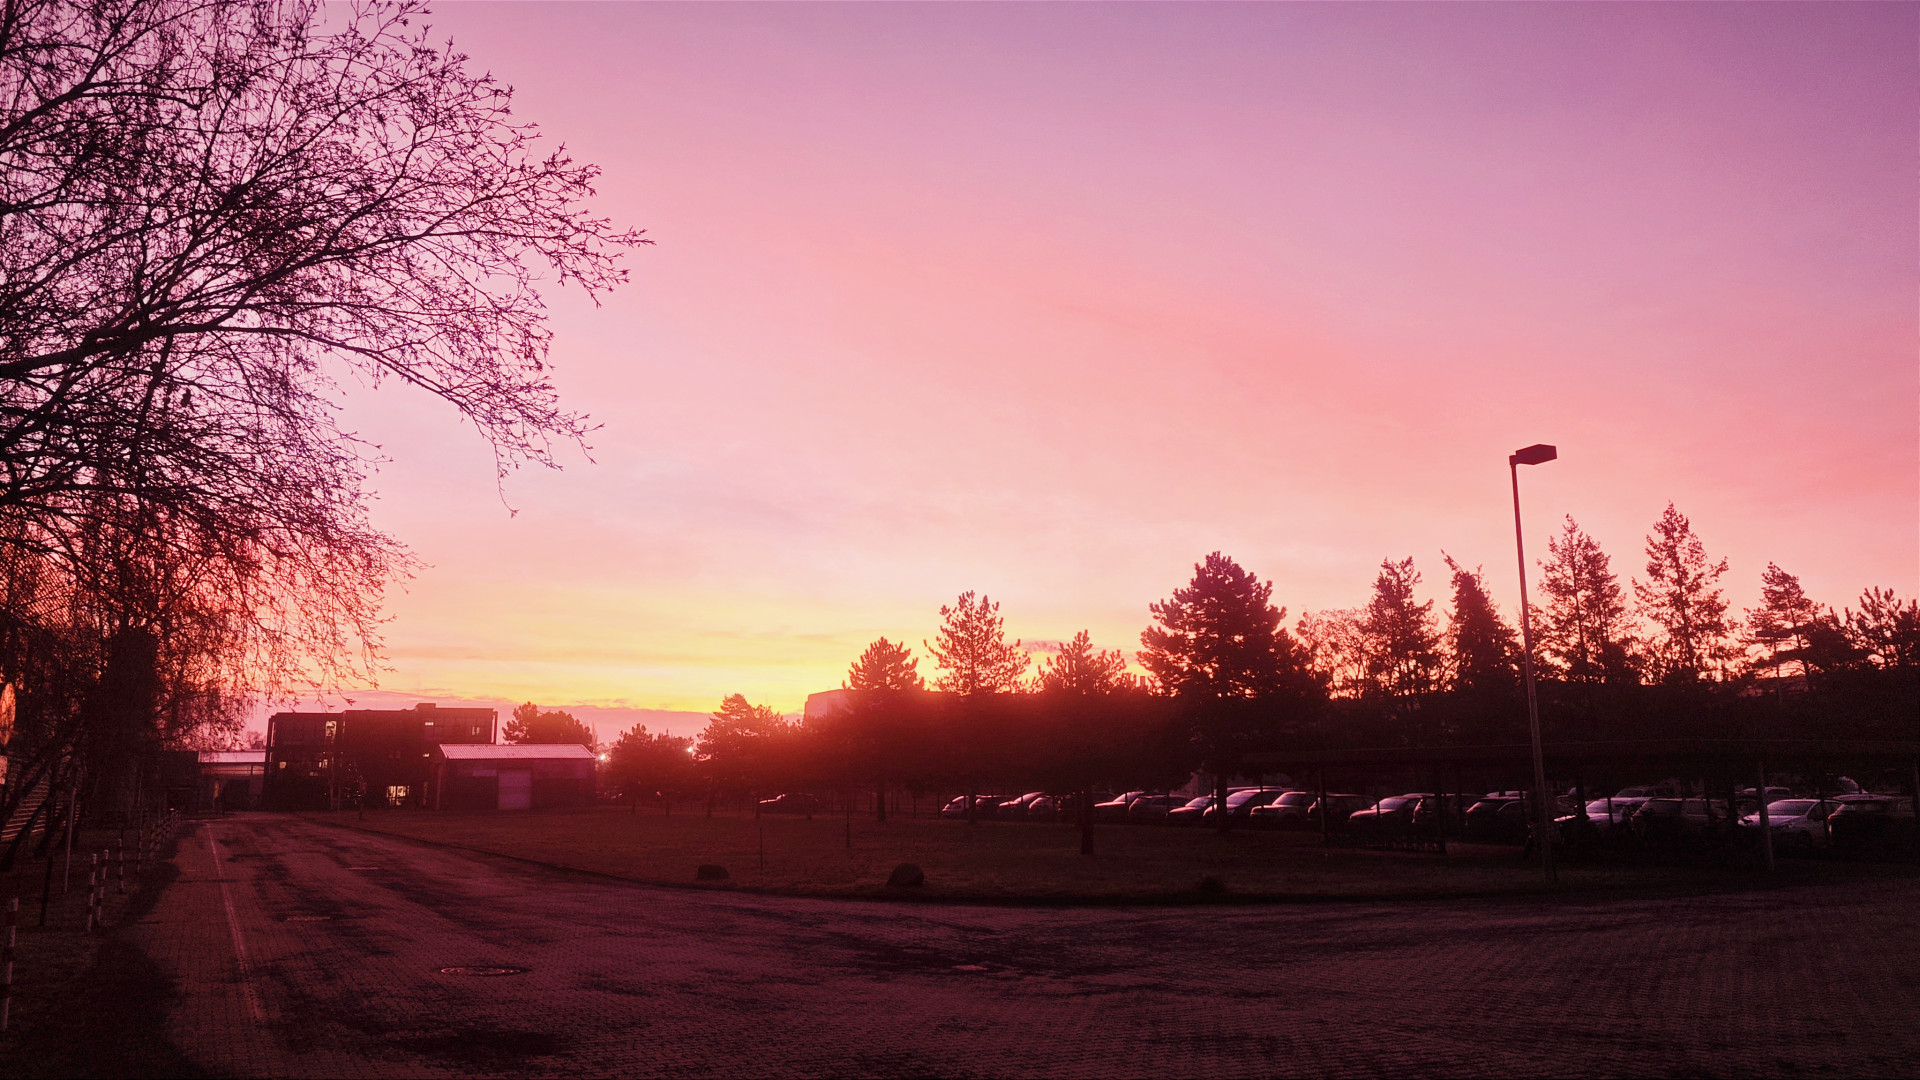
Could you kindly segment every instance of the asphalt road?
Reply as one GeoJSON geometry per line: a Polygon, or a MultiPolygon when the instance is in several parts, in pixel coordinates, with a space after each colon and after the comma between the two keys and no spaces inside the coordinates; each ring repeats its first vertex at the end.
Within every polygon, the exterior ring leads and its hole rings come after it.
{"type": "Polygon", "coordinates": [[[202,823],[182,838],[178,877],[129,934],[173,985],[166,1021],[181,1054],[214,1074],[293,1076],[567,1075],[1316,1076],[1375,1075],[1920,1075],[1920,888],[1911,879],[1723,895],[1641,899],[1327,903],[1260,907],[1042,909],[797,900],[632,885],[275,816],[202,823]],[[455,967],[525,969],[495,977],[441,973],[455,967]]]}

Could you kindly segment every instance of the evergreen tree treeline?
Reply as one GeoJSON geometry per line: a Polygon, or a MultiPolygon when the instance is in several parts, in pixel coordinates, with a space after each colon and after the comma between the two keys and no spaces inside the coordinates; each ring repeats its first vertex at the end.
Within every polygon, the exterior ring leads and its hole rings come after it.
{"type": "MultiPolygon", "coordinates": [[[[1523,738],[1519,633],[1490,597],[1483,574],[1442,553],[1451,597],[1444,615],[1416,594],[1423,580],[1412,558],[1384,559],[1364,607],[1303,613],[1289,632],[1272,586],[1217,551],[1195,565],[1192,580],[1152,606],[1133,674],[1122,651],[1099,648],[1082,629],[1028,679],[1028,652],[1005,635],[999,604],[969,591],[941,609],[940,632],[926,646],[939,671],[929,696],[911,648],[880,637],[855,660],[842,687],[867,693],[835,715],[791,722],[734,694],[718,709],[689,762],[708,789],[744,794],[803,784],[845,789],[984,790],[1008,783],[1084,793],[1097,785],[1169,787],[1199,768],[1218,777],[1217,799],[1248,756],[1302,748],[1498,744],[1523,738]]],[[[1852,607],[1838,612],[1807,597],[1797,578],[1773,563],[1761,574],[1761,603],[1734,619],[1721,586],[1729,563],[1711,557],[1687,518],[1670,504],[1646,536],[1646,574],[1624,587],[1600,544],[1569,516],[1537,565],[1536,659],[1548,738],[1912,738],[1912,715],[1920,706],[1920,605],[1873,586],[1852,607]]]]}

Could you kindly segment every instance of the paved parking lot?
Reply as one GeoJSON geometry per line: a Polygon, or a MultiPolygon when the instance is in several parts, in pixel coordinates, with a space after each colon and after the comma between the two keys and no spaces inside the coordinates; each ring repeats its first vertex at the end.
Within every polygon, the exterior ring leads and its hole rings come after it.
{"type": "Polygon", "coordinates": [[[130,934],[175,984],[167,1021],[183,1054],[214,1074],[373,1077],[512,1074],[1145,1076],[1426,1075],[1920,1075],[1920,887],[1910,880],[1697,897],[1353,903],[1249,907],[1048,909],[811,901],[631,885],[285,818],[245,817],[201,824],[182,838],[179,877],[130,934]],[[448,967],[526,969],[498,977],[440,973],[448,967]]]}

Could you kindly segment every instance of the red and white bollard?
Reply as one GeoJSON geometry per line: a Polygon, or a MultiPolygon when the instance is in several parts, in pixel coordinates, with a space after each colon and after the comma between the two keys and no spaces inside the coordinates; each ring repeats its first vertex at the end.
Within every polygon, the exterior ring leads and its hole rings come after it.
{"type": "Polygon", "coordinates": [[[8,900],[5,915],[5,933],[4,948],[0,952],[0,1033],[8,1029],[16,947],[19,902],[16,897],[8,900]]]}

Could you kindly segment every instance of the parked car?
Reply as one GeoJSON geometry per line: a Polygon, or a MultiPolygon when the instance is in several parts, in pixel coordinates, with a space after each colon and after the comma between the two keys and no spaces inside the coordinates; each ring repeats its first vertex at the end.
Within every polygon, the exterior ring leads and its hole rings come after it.
{"type": "Polygon", "coordinates": [[[1001,801],[996,808],[996,815],[1003,818],[1016,819],[1025,819],[1028,805],[1037,799],[1045,797],[1046,793],[1041,791],[1035,791],[1001,801]]]}
{"type": "Polygon", "coordinates": [[[775,797],[758,801],[759,813],[791,813],[811,815],[818,812],[819,801],[813,794],[785,793],[775,797]]]}
{"type": "MultiPolygon", "coordinates": [[[[973,797],[975,801],[974,808],[976,819],[995,817],[997,809],[1006,797],[999,795],[978,795],[973,797]]],[[[952,818],[964,819],[967,815],[967,796],[957,796],[943,807],[940,813],[943,818],[952,818]]]]}
{"type": "Polygon", "coordinates": [[[1313,791],[1286,791],[1271,802],[1253,807],[1248,814],[1249,825],[1266,828],[1303,827],[1306,822],[1306,812],[1318,797],[1313,791]]]}
{"type": "Polygon", "coordinates": [[[1910,798],[1861,794],[1838,797],[1837,807],[1828,817],[1829,846],[1835,851],[1849,855],[1865,854],[1878,849],[1911,849],[1915,841],[1916,819],[1913,802],[1910,798]]]}
{"type": "MultiPolygon", "coordinates": [[[[1247,821],[1253,809],[1270,804],[1288,792],[1285,788],[1249,788],[1230,793],[1225,802],[1225,810],[1230,820],[1247,821]]],[[[1219,805],[1210,805],[1203,810],[1203,823],[1210,825],[1218,824],[1219,805]]]]}
{"type": "Polygon", "coordinates": [[[1132,803],[1146,795],[1145,791],[1131,791],[1102,802],[1097,802],[1094,807],[1096,820],[1126,820],[1132,803]]]}
{"type": "Polygon", "coordinates": [[[1348,793],[1329,793],[1325,798],[1326,806],[1323,811],[1321,801],[1317,799],[1309,806],[1305,816],[1306,828],[1320,829],[1323,812],[1327,815],[1327,829],[1331,832],[1346,832],[1350,827],[1351,815],[1372,805],[1372,801],[1365,796],[1348,793]]]}
{"type": "Polygon", "coordinates": [[[1470,840],[1491,843],[1525,843],[1528,832],[1528,824],[1525,801],[1517,797],[1500,796],[1481,799],[1468,807],[1463,817],[1463,835],[1470,840]]]}
{"type": "Polygon", "coordinates": [[[1198,826],[1203,822],[1205,813],[1214,801],[1214,796],[1199,796],[1189,800],[1183,805],[1171,808],[1166,816],[1166,823],[1175,826],[1198,826]]]}
{"type": "Polygon", "coordinates": [[[1185,797],[1165,794],[1148,794],[1135,799],[1128,805],[1125,817],[1126,821],[1131,824],[1143,823],[1164,824],[1170,811],[1187,804],[1189,800],[1185,797]]]}
{"type": "Polygon", "coordinates": [[[1026,802],[1024,809],[1024,817],[1029,820],[1052,820],[1059,816],[1060,812],[1061,799],[1048,795],[1042,795],[1026,802]]]}
{"type": "MultiPolygon", "coordinates": [[[[1822,798],[1778,799],[1767,806],[1767,817],[1776,850],[1807,853],[1826,850],[1830,839],[1827,819],[1841,804],[1836,801],[1822,798]]],[[[1743,826],[1757,829],[1761,823],[1758,811],[1740,819],[1743,826]]]]}
{"type": "Polygon", "coordinates": [[[1708,800],[1700,798],[1656,797],[1647,799],[1633,813],[1627,823],[1633,834],[1646,844],[1695,847],[1705,844],[1713,824],[1727,821],[1728,813],[1724,800],[1708,800]]]}
{"type": "Polygon", "coordinates": [[[1374,805],[1348,815],[1350,827],[1357,831],[1369,833],[1383,833],[1409,829],[1425,800],[1432,798],[1431,793],[1411,793],[1381,799],[1374,805]]]}

